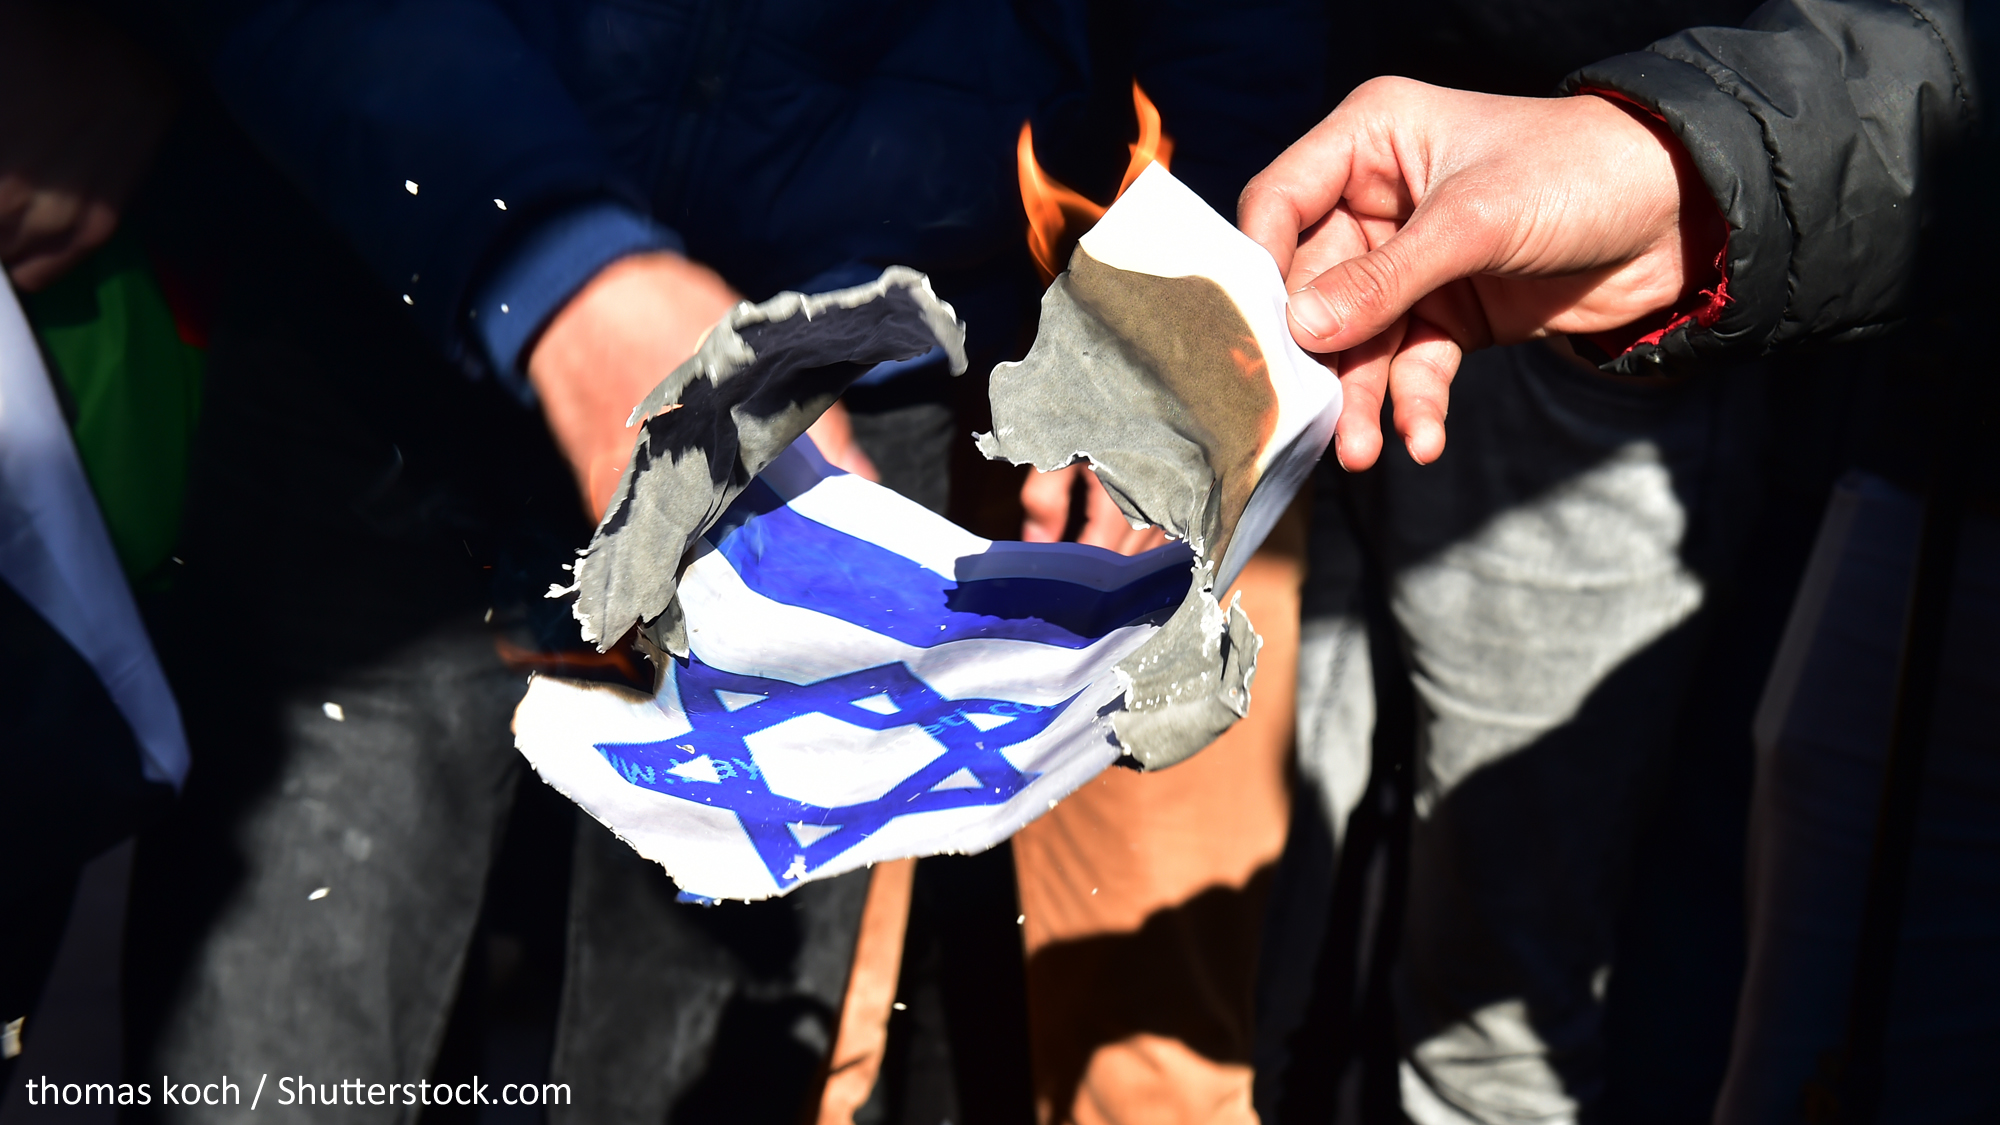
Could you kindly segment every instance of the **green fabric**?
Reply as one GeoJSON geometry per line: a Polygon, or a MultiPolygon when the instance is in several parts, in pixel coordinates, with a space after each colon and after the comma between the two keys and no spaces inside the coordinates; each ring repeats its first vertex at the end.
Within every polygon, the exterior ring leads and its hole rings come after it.
{"type": "Polygon", "coordinates": [[[170,576],[168,565],[179,532],[190,450],[200,407],[204,353],[181,340],[171,310],[141,248],[122,233],[43,292],[22,295],[25,310],[70,401],[75,442],[123,568],[135,585],[158,586],[170,576]]]}

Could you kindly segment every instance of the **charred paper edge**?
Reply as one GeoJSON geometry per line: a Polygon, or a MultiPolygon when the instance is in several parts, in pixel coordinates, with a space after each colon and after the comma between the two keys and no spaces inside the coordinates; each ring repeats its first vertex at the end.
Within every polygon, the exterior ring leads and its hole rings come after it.
{"type": "MultiPolygon", "coordinates": [[[[926,275],[907,267],[891,265],[873,282],[819,295],[785,291],[762,303],[740,302],[706,335],[695,354],[678,366],[634,407],[625,424],[640,427],[634,438],[634,452],[647,437],[645,422],[677,407],[690,386],[700,379],[720,387],[756,362],[757,354],[741,334],[742,329],[804,316],[809,320],[831,308],[856,308],[881,299],[897,287],[908,292],[931,336],[946,352],[952,375],[966,371],[965,330],[951,306],[937,296],[926,275]]],[[[686,654],[685,626],[675,587],[693,544],[714,525],[751,479],[812,424],[834,399],[817,410],[801,412],[798,427],[770,448],[755,449],[739,444],[740,479],[716,483],[706,516],[687,530],[664,600],[644,606],[638,615],[641,650],[658,665],[668,653],[686,654]]],[[[610,526],[632,500],[639,474],[636,454],[628,463],[589,545],[579,551],[570,586],[550,585],[548,598],[579,594],[571,608],[583,639],[604,651],[630,628],[633,622],[605,623],[592,619],[605,611],[581,595],[597,566],[605,564],[610,526]]],[[[668,463],[677,469],[684,456],[668,463]]]]}
{"type": "MultiPolygon", "coordinates": [[[[1186,760],[1246,713],[1261,642],[1236,598],[1224,608],[1214,591],[1229,588],[1287,508],[1331,440],[1341,401],[1339,384],[1293,341],[1285,317],[1284,284],[1268,254],[1160,166],[1153,164],[1080,242],[1078,251],[1112,268],[1161,277],[1207,276],[1231,294],[1262,350],[1281,405],[1278,425],[1256,466],[1258,478],[1218,560],[1210,557],[1218,482],[1211,474],[1202,510],[1162,519],[1160,497],[1140,496],[1120,481],[1119,455],[1083,448],[1064,448],[1049,429],[1025,424],[996,405],[995,431],[978,437],[982,455],[1048,471],[1086,460],[1133,526],[1154,524],[1189,542],[1198,557],[1187,600],[1145,647],[1117,666],[1127,709],[1113,718],[1120,745],[1146,769],[1160,768],[1186,760]],[[1179,239],[1159,238],[1164,223],[1172,223],[1179,239]],[[1247,307],[1241,299],[1259,294],[1267,299],[1247,307]]],[[[1057,278],[1043,300],[1042,321],[1074,311],[1115,341],[1118,336],[1057,278]]],[[[1004,394],[1001,369],[995,369],[994,396],[1004,394]]]]}
{"type": "MultiPolygon", "coordinates": [[[[1212,470],[1203,486],[1189,488],[1184,496],[1149,493],[1140,478],[1126,479],[1098,453],[1068,447],[1062,438],[1034,432],[996,402],[994,432],[977,435],[979,451],[988,458],[1051,472],[1082,460],[1101,473],[1107,491],[1134,527],[1160,526],[1173,538],[1186,541],[1195,553],[1187,595],[1162,628],[1114,669],[1122,691],[1123,709],[1112,715],[1113,733],[1121,749],[1147,770],[1165,768],[1192,757],[1247,713],[1261,640],[1236,598],[1225,608],[1216,597],[1217,567],[1204,548],[1217,532],[1216,483],[1212,470]]],[[[1081,328],[1097,347],[1120,339],[1086,304],[1070,295],[1066,277],[1059,277],[1042,298],[1043,324],[1081,328]]],[[[994,394],[1005,394],[1009,373],[1049,363],[1056,336],[1042,332],[1023,360],[995,368],[994,394]]],[[[1244,554],[1254,551],[1284,508],[1280,502],[1270,519],[1245,520],[1234,539],[1243,541],[1246,531],[1260,532],[1244,554]]],[[[1122,344],[1114,357],[1102,357],[1096,362],[1129,367],[1136,376],[1147,368],[1122,344]]],[[[1178,442],[1186,436],[1164,429],[1178,442]]],[[[1250,500],[1255,505],[1263,477],[1250,500]]],[[[1163,451],[1161,461],[1175,459],[1163,451]]]]}

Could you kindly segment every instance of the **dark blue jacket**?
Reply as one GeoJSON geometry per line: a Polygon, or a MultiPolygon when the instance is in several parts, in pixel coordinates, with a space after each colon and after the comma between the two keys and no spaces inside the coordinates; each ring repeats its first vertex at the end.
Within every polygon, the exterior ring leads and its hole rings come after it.
{"type": "Polygon", "coordinates": [[[1135,73],[1159,105],[1177,145],[1174,169],[1227,216],[1245,181],[1309,125],[1320,109],[1325,36],[1320,5],[1311,0],[1173,1],[1138,11],[1088,6],[1080,0],[177,0],[224,102],[266,151],[340,228],[433,340],[459,350],[470,330],[502,370],[554,309],[610,259],[651,246],[684,247],[752,298],[897,262],[943,276],[1015,254],[1023,239],[1014,145],[1024,118],[1069,137],[1118,105],[1129,134],[1096,143],[1120,166],[1130,136],[1129,82],[1135,73]]]}

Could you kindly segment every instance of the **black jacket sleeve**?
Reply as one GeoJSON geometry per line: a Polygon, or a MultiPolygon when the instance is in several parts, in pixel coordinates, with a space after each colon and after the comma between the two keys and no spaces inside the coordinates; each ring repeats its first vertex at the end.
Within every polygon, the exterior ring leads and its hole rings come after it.
{"type": "Polygon", "coordinates": [[[1564,81],[1564,92],[1597,91],[1619,95],[1656,113],[1686,148],[1731,228],[1723,260],[1727,296],[1702,315],[1683,318],[1655,342],[1639,344],[1611,365],[1628,374],[1644,374],[1727,357],[1745,357],[1810,340],[1855,338],[1887,328],[1906,315],[1921,234],[1935,200],[1940,167],[1973,133],[1976,96],[1964,7],[1960,0],[1773,0],[1754,12],[1744,28],[1696,28],[1582,69],[1564,81]]]}

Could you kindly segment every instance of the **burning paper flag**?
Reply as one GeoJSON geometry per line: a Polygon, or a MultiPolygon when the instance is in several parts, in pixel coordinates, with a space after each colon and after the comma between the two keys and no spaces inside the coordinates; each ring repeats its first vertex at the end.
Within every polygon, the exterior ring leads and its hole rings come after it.
{"type": "Polygon", "coordinates": [[[1193,546],[1197,564],[1184,604],[1160,635],[1118,669],[1130,687],[1114,726],[1123,746],[1148,768],[1169,766],[1199,751],[1246,712],[1256,637],[1240,608],[1220,606],[1213,591],[1228,588],[1284,511],[1331,438],[1341,399],[1338,380],[1294,342],[1288,329],[1284,285],[1270,256],[1157,164],[1148,167],[1079,243],[1068,268],[1046,292],[1036,342],[1024,360],[995,369],[991,391],[995,431],[979,439],[983,454],[1048,471],[1085,459],[1135,526],[1156,525],[1193,546]]]}
{"type": "Polygon", "coordinates": [[[833,469],[804,440],[768,466],[699,542],[678,584],[690,651],[667,664],[656,697],[537,676],[516,715],[517,742],[543,777],[667,869],[690,896],[755,899],[781,893],[805,880],[903,856],[982,850],[1004,839],[1110,764],[1120,754],[1104,718],[1124,690],[1110,669],[1144,642],[1184,596],[1190,557],[1179,544],[1130,558],[1082,545],[988,542],[882,487],[833,469]]]}
{"type": "Polygon", "coordinates": [[[1041,334],[1027,359],[994,373],[995,434],[981,440],[986,453],[1053,467],[1088,456],[1125,510],[1189,541],[1131,558],[1080,545],[988,542],[875,484],[831,469],[799,435],[868,366],[942,347],[962,371],[962,328],[920,275],[894,268],[869,287],[740,307],[633,413],[644,423],[631,468],[576,572],[577,616],[602,649],[634,626],[661,673],[655,696],[538,676],[516,714],[517,743],[543,777],[672,874],[688,897],[758,899],[883,859],[990,848],[1128,752],[1150,767],[1184,759],[1246,711],[1258,640],[1241,611],[1214,599],[1276,520],[1331,433],[1339,387],[1284,333],[1282,283],[1270,258],[1157,167],[1109,211],[1045,303],[1041,334]]]}

